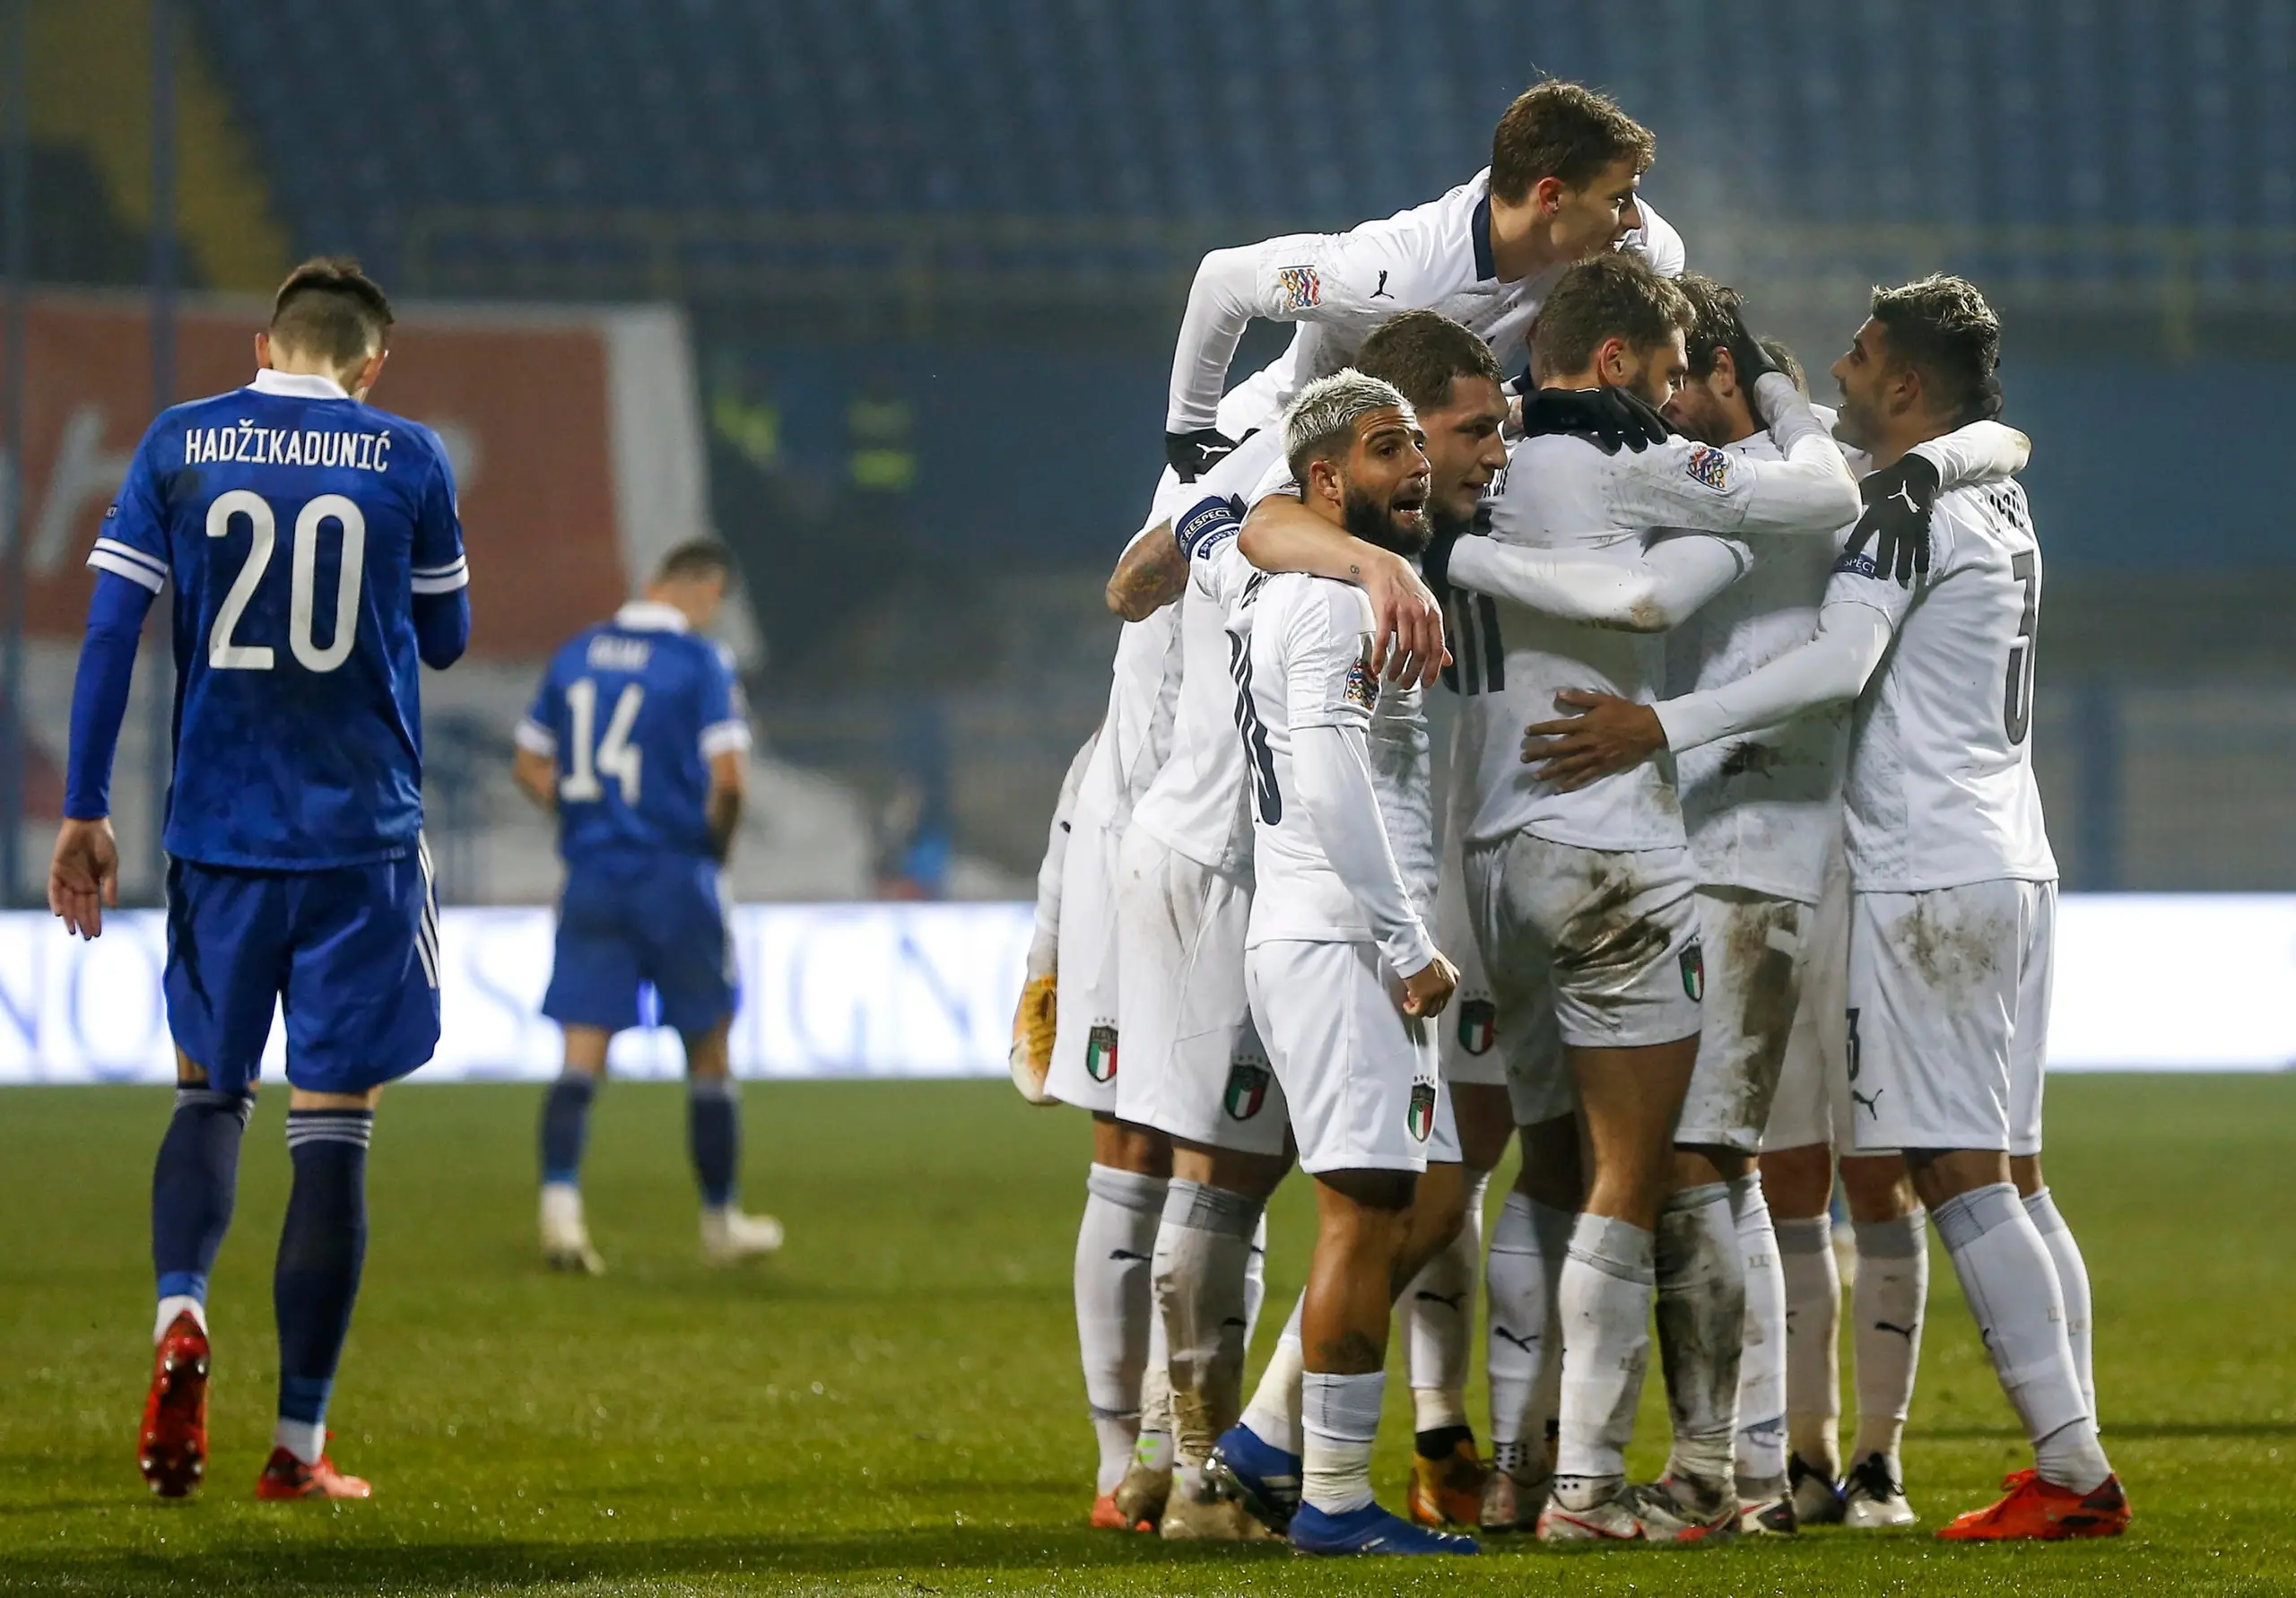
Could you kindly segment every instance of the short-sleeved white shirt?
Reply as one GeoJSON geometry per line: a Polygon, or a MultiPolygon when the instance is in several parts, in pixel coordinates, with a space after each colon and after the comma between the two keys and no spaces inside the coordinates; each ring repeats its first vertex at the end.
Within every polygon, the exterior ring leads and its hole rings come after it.
{"type": "Polygon", "coordinates": [[[1870,551],[1843,558],[1828,586],[1826,601],[1868,604],[1892,620],[1897,637],[1856,707],[1846,798],[1846,852],[1854,889],[1866,891],[1917,892],[2002,879],[2048,882],[2057,877],[2031,760],[2034,650],[2042,580],[2040,556],[2022,486],[2009,481],[1941,493],[1932,509],[1930,575],[1910,588],[1875,570],[1870,551]]]}

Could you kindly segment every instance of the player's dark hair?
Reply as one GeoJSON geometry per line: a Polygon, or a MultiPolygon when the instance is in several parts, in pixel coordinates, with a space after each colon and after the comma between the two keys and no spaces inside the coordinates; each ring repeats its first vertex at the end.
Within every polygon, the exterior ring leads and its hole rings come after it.
{"type": "Polygon", "coordinates": [[[1492,197],[1511,204],[1522,203],[1540,179],[1552,176],[1572,189],[1583,188],[1612,163],[1630,156],[1638,173],[1648,169],[1655,155],[1655,137],[1606,96],[1572,83],[1555,80],[1541,83],[1517,98],[1499,120],[1493,136],[1490,186],[1492,197]]]}
{"type": "Polygon", "coordinates": [[[1933,413],[1951,418],[1957,425],[1999,417],[2005,399],[1997,377],[2001,334],[2000,320],[1974,285],[1959,277],[1939,274],[1890,289],[1874,290],[1870,315],[1886,331],[1890,357],[1920,373],[1925,398],[1933,413]]]}
{"type": "Polygon", "coordinates": [[[1428,308],[1405,311],[1380,325],[1363,343],[1354,363],[1358,370],[1392,384],[1420,413],[1443,409],[1449,404],[1453,384],[1457,378],[1485,378],[1497,384],[1504,379],[1501,368],[1487,343],[1457,322],[1428,308]]]}
{"type": "Polygon", "coordinates": [[[293,268],[278,291],[268,331],[274,343],[326,360],[339,369],[358,366],[384,345],[395,317],[389,300],[352,256],[316,256],[293,268]]]}
{"type": "Polygon", "coordinates": [[[704,537],[686,541],[667,551],[657,563],[652,578],[657,583],[700,580],[713,577],[730,584],[735,567],[728,546],[715,538],[704,537]]]}
{"type": "Polygon", "coordinates": [[[1543,376],[1582,372],[1604,342],[1617,337],[1639,353],[1667,341],[1677,329],[1687,333],[1695,320],[1692,304],[1680,288],[1632,253],[1612,253],[1576,265],[1564,274],[1541,308],[1533,341],[1533,368],[1543,376]]]}
{"type": "Polygon", "coordinates": [[[1691,307],[1692,319],[1686,332],[1687,379],[1700,382],[1711,376],[1717,365],[1717,352],[1730,346],[1743,316],[1744,298],[1735,290],[1703,275],[1686,274],[1673,281],[1691,307]]]}
{"type": "Polygon", "coordinates": [[[1763,352],[1806,398],[1809,392],[1805,371],[1794,352],[1783,339],[1774,336],[1761,338],[1757,341],[1763,352]]]}

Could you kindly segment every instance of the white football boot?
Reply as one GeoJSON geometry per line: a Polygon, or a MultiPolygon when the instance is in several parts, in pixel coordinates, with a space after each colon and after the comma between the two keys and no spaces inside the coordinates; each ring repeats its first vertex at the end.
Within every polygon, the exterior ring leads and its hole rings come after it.
{"type": "Polygon", "coordinates": [[[778,1220],[770,1215],[751,1215],[729,1206],[720,1209],[704,1209],[700,1220],[701,1249],[706,1262],[715,1265],[729,1265],[748,1258],[770,1255],[780,1250],[785,1239],[785,1229],[778,1220]]]}
{"type": "Polygon", "coordinates": [[[568,1183],[548,1183],[542,1186],[540,1200],[540,1237],[544,1263],[553,1270],[595,1275],[602,1274],[605,1269],[603,1259],[592,1245],[587,1231],[580,1190],[568,1183]]]}
{"type": "Polygon", "coordinates": [[[1897,1460],[1876,1451],[1852,1466],[1844,1482],[1843,1524],[1857,1529],[1884,1529],[1913,1525],[1918,1518],[1907,1499],[1902,1484],[1901,1467],[1897,1460]]]}

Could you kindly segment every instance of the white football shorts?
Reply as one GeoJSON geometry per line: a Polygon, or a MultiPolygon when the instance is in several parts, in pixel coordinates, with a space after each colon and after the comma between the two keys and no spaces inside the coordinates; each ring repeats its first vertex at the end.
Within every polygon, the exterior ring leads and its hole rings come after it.
{"type": "Polygon", "coordinates": [[[1288,1103],[1300,1167],[1312,1175],[1342,1170],[1423,1170],[1429,1162],[1457,1160],[1456,1123],[1439,1078],[1431,1023],[1405,1018],[1397,1007],[1401,981],[1370,942],[1265,942],[1247,952],[1245,967],[1251,1011],[1288,1103]]]}
{"type": "Polygon", "coordinates": [[[1853,1154],[1846,1055],[1849,895],[1847,873],[1838,852],[1827,873],[1819,902],[1810,914],[1800,997],[1761,1145],[1766,1151],[1818,1145],[1853,1154]]]}
{"type": "Polygon", "coordinates": [[[1118,1061],[1118,948],[1116,932],[1116,878],[1119,838],[1111,829],[1081,826],[1071,833],[1064,865],[1057,962],[1056,1037],[1046,1090],[1055,1099],[1098,1113],[1111,1114],[1116,1111],[1118,1061]]]}
{"type": "Polygon", "coordinates": [[[1852,892],[1850,910],[1847,1072],[1856,1150],[2002,1150],[2013,1155],[2036,1155],[2041,1148],[2042,1079],[2053,965],[2056,883],[1996,880],[1918,893],[1852,892]]]}
{"type": "Polygon", "coordinates": [[[1497,1026],[1509,1052],[1509,1084],[1519,1125],[1535,1125],[1570,1112],[1576,1101],[1561,1047],[1547,1047],[1539,1031],[1544,1015],[1560,1042],[1584,1047],[1636,1047],[1675,1042],[1699,1033],[1704,979],[1696,901],[1696,872],[1687,847],[1635,851],[1596,851],[1518,832],[1493,843],[1468,847],[1464,862],[1469,903],[1498,1003],[1497,1026]]]}
{"type": "Polygon", "coordinates": [[[1120,1120],[1159,1130],[1189,1142],[1248,1153],[1282,1154],[1290,1133],[1286,1103],[1252,1020],[1246,991],[1244,947],[1252,899],[1248,884],[1183,855],[1136,824],[1127,833],[1119,849],[1117,922],[1120,967],[1124,973],[1118,1009],[1125,1066],[1117,1081],[1116,1113],[1120,1120]]]}
{"type": "Polygon", "coordinates": [[[1696,892],[1705,975],[1699,1050],[1675,1136],[1677,1144],[1757,1152],[1771,1113],[1798,1006],[1813,908],[1792,900],[1730,887],[1710,887],[1696,892]]]}
{"type": "Polygon", "coordinates": [[[1507,1058],[1498,1045],[1498,1008],[1481,951],[1467,899],[1457,828],[1443,846],[1435,908],[1436,936],[1439,948],[1458,968],[1459,984],[1451,1003],[1439,1020],[1439,1058],[1446,1083],[1502,1086],[1508,1080],[1507,1058]]]}

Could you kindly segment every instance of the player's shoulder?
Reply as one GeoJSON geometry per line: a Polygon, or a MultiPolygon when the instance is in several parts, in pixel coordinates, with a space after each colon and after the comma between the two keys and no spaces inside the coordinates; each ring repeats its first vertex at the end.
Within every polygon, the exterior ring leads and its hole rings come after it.
{"type": "Polygon", "coordinates": [[[1369,632],[1373,624],[1373,613],[1367,594],[1356,585],[1310,574],[1285,573],[1272,576],[1258,598],[1263,618],[1280,613],[1294,625],[1337,638],[1369,632]]]}
{"type": "Polygon", "coordinates": [[[389,435],[393,454],[419,457],[425,463],[448,464],[448,452],[439,432],[419,421],[353,399],[353,414],[360,429],[389,435]]]}
{"type": "Polygon", "coordinates": [[[2014,552],[2037,546],[2037,539],[2025,491],[2013,477],[1956,487],[1938,495],[1931,509],[1932,545],[1940,555],[1952,550],[1996,547],[2014,552]]]}
{"type": "Polygon", "coordinates": [[[1679,277],[1687,269],[1686,247],[1680,232],[1638,196],[1637,204],[1644,225],[1629,235],[1627,245],[1643,255],[1656,271],[1665,276],[1679,277]]]}

